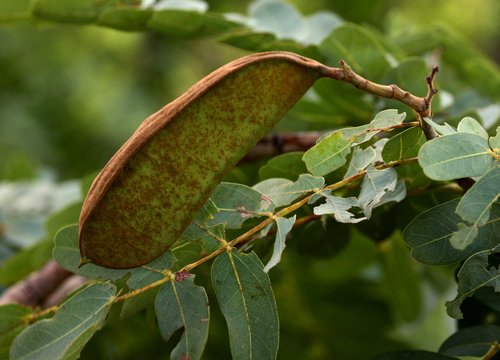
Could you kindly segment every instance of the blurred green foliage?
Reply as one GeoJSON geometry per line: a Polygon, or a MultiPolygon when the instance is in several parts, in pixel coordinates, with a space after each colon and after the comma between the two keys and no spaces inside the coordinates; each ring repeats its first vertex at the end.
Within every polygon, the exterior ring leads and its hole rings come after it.
{"type": "MultiPolygon", "coordinates": [[[[251,52],[218,42],[216,38],[186,40],[151,32],[125,32],[97,26],[22,21],[1,25],[0,30],[0,178],[4,183],[43,177],[44,171],[53,172],[58,180],[81,178],[100,169],[135,130],[144,119],[183,93],[194,83],[225,63],[251,52]]],[[[454,331],[457,324],[437,308],[450,296],[454,284],[451,268],[426,268],[405,257],[406,272],[419,277],[425,303],[419,318],[411,324],[405,324],[393,303],[394,285],[385,279],[380,262],[395,266],[386,249],[399,241],[393,226],[384,226],[394,220],[401,229],[418,212],[438,200],[430,195],[425,198],[406,200],[401,204],[376,209],[371,222],[349,231],[333,227],[324,237],[315,239],[315,252],[302,245],[311,233],[298,231],[291,238],[282,262],[270,274],[281,320],[280,359],[370,359],[383,352],[417,348],[435,351],[445,338],[454,331]],[[344,250],[331,249],[331,241],[340,241],[344,250]]],[[[424,83],[416,83],[427,63],[445,47],[451,48],[448,34],[433,27],[437,21],[457,30],[469,38],[472,50],[486,53],[499,60],[500,4],[497,0],[479,0],[472,7],[468,1],[427,0],[419,2],[388,0],[345,2],[290,0],[303,14],[329,9],[345,20],[364,27],[392,54],[407,59],[384,75],[384,79],[421,94],[424,83]]],[[[180,337],[178,332],[166,345],[161,338],[152,307],[122,321],[118,318],[122,306],[114,306],[102,330],[91,340],[82,353],[82,359],[166,359],[180,337]]],[[[278,125],[277,130],[309,130],[359,124],[369,119],[376,107],[395,107],[395,103],[368,101],[345,83],[334,89],[320,82],[315,89],[319,101],[307,97],[278,125]],[[352,94],[359,97],[352,112],[328,109],[328,100],[340,95],[352,94]]],[[[474,68],[461,68],[463,58],[453,55],[443,58],[451,65],[442,67],[437,81],[445,84],[436,113],[450,123],[470,113],[492,127],[498,120],[494,105],[500,98],[499,92],[488,94],[488,85],[462,87],[474,74],[474,68]],[[446,105],[447,95],[455,100],[451,106],[446,105]]],[[[211,286],[206,286],[211,305],[210,335],[203,359],[230,359],[227,329],[211,286]]],[[[20,263],[31,271],[40,266],[40,252],[46,259],[50,248],[49,239],[26,252],[20,263]]],[[[229,176],[230,180],[253,185],[258,179],[259,164],[237,167],[229,176]]],[[[213,13],[247,12],[247,2],[210,1],[209,8],[213,13]]],[[[7,285],[26,273],[6,266],[0,276],[7,285]]],[[[204,264],[196,270],[198,284],[209,284],[210,264],[204,264]]],[[[270,242],[257,240],[253,247],[270,257],[270,242]]],[[[321,57],[318,52],[289,43],[272,46],[290,47],[321,57]]],[[[0,238],[6,244],[5,257],[19,247],[0,238]]],[[[36,220],[38,225],[59,207],[55,207],[36,220]]],[[[78,218],[72,208],[71,222],[78,218]]],[[[54,228],[45,232],[53,236],[54,228]]]]}

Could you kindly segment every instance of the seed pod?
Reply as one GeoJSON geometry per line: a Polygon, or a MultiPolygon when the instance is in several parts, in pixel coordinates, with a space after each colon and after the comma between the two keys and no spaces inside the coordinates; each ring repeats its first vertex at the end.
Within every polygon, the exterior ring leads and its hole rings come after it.
{"type": "Polygon", "coordinates": [[[79,225],[79,245],[83,263],[90,262],[108,268],[127,268],[136,267],[150,262],[167,250],[180,236],[215,189],[229,171],[286,113],[320,77],[330,76],[336,69],[329,68],[315,61],[291,53],[281,52],[271,52],[247,56],[227,64],[206,77],[189,89],[186,93],[145,120],[132,136],[111,159],[93,183],[82,208],[79,225]]]}

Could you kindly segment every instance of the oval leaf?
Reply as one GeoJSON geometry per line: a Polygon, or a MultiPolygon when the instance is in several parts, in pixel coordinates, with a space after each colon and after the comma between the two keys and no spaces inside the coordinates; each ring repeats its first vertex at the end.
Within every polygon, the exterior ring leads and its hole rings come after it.
{"type": "Polygon", "coordinates": [[[488,353],[493,343],[498,343],[500,340],[500,327],[492,325],[482,325],[464,329],[450,336],[441,346],[439,350],[439,353],[452,356],[466,356],[483,357],[488,353]]]}
{"type": "Polygon", "coordinates": [[[459,229],[457,224],[465,222],[455,211],[460,199],[455,199],[446,203],[437,206],[418,215],[405,229],[403,233],[403,239],[412,249],[412,254],[416,260],[425,264],[439,266],[452,264],[460,261],[466,259],[473,254],[483,250],[494,248],[498,243],[498,235],[500,232],[500,204],[493,204],[490,213],[490,220],[486,225],[479,228],[476,239],[468,246],[462,250],[454,248],[450,242],[450,239],[459,229]]]}
{"type": "Polygon", "coordinates": [[[70,358],[77,359],[84,345],[100,327],[105,320],[116,292],[116,287],[109,283],[95,283],[77,293],[77,294],[59,306],[53,319],[39,321],[25,330],[14,340],[10,354],[12,360],[18,359],[29,360],[49,359],[54,360],[70,358]]]}
{"type": "Polygon", "coordinates": [[[238,360],[267,359],[276,359],[279,339],[279,324],[275,300],[268,275],[263,270],[264,266],[255,253],[241,254],[234,250],[221,254],[214,262],[212,268],[212,281],[220,306],[228,325],[231,347],[233,358],[238,360]]]}
{"type": "Polygon", "coordinates": [[[428,177],[435,180],[451,180],[466,177],[481,176],[489,170],[493,164],[493,157],[488,153],[489,147],[488,140],[478,135],[465,132],[461,132],[443,136],[429,141],[422,146],[419,153],[419,162],[428,177]]]}
{"type": "Polygon", "coordinates": [[[259,139],[263,137],[302,96],[319,77],[332,75],[332,70],[314,61],[289,53],[264,53],[244,57],[221,68],[193,86],[188,92],[147,119],[110,161],[95,180],[85,201],[80,219],[80,247],[83,263],[90,262],[109,268],[130,268],[149,263],[172,245],[183,232],[217,186],[229,171],[259,139]]]}

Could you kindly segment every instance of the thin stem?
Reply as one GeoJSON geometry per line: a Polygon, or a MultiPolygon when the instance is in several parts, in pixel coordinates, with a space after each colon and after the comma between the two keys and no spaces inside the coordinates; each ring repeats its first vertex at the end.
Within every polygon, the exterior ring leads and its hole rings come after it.
{"type": "Polygon", "coordinates": [[[489,149],[487,149],[487,152],[494,158],[498,161],[500,161],[500,155],[493,151],[489,149]]]}
{"type": "Polygon", "coordinates": [[[492,359],[495,354],[500,350],[499,345],[497,342],[495,342],[490,345],[492,345],[495,347],[490,350],[490,352],[482,359],[484,360],[488,360],[492,359]]]}
{"type": "Polygon", "coordinates": [[[431,105],[432,100],[437,91],[434,86],[434,79],[438,71],[437,65],[431,69],[431,74],[425,78],[429,89],[426,97],[417,97],[408,92],[403,90],[396,85],[381,85],[372,82],[355,73],[345,61],[340,61],[341,68],[323,68],[324,76],[337,80],[348,82],[357,88],[361,90],[376,96],[392,99],[399,101],[413,109],[418,115],[419,123],[428,141],[438,136],[435,130],[426,123],[422,118],[432,118],[431,105]]]}
{"type": "Polygon", "coordinates": [[[396,125],[389,126],[380,128],[375,128],[367,129],[366,132],[381,131],[389,131],[398,128],[410,126],[420,126],[420,123],[417,121],[413,122],[409,122],[403,123],[396,125]]]}

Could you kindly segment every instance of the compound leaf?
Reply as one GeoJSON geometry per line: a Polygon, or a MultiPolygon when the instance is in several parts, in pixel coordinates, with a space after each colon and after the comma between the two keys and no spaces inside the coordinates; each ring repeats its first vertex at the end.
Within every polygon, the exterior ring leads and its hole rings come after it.
{"type": "Polygon", "coordinates": [[[219,255],[214,262],[212,268],[212,282],[223,314],[228,326],[233,359],[238,360],[265,359],[276,360],[279,338],[279,324],[275,300],[268,275],[263,270],[264,266],[255,253],[241,254],[235,250],[219,255]]]}

